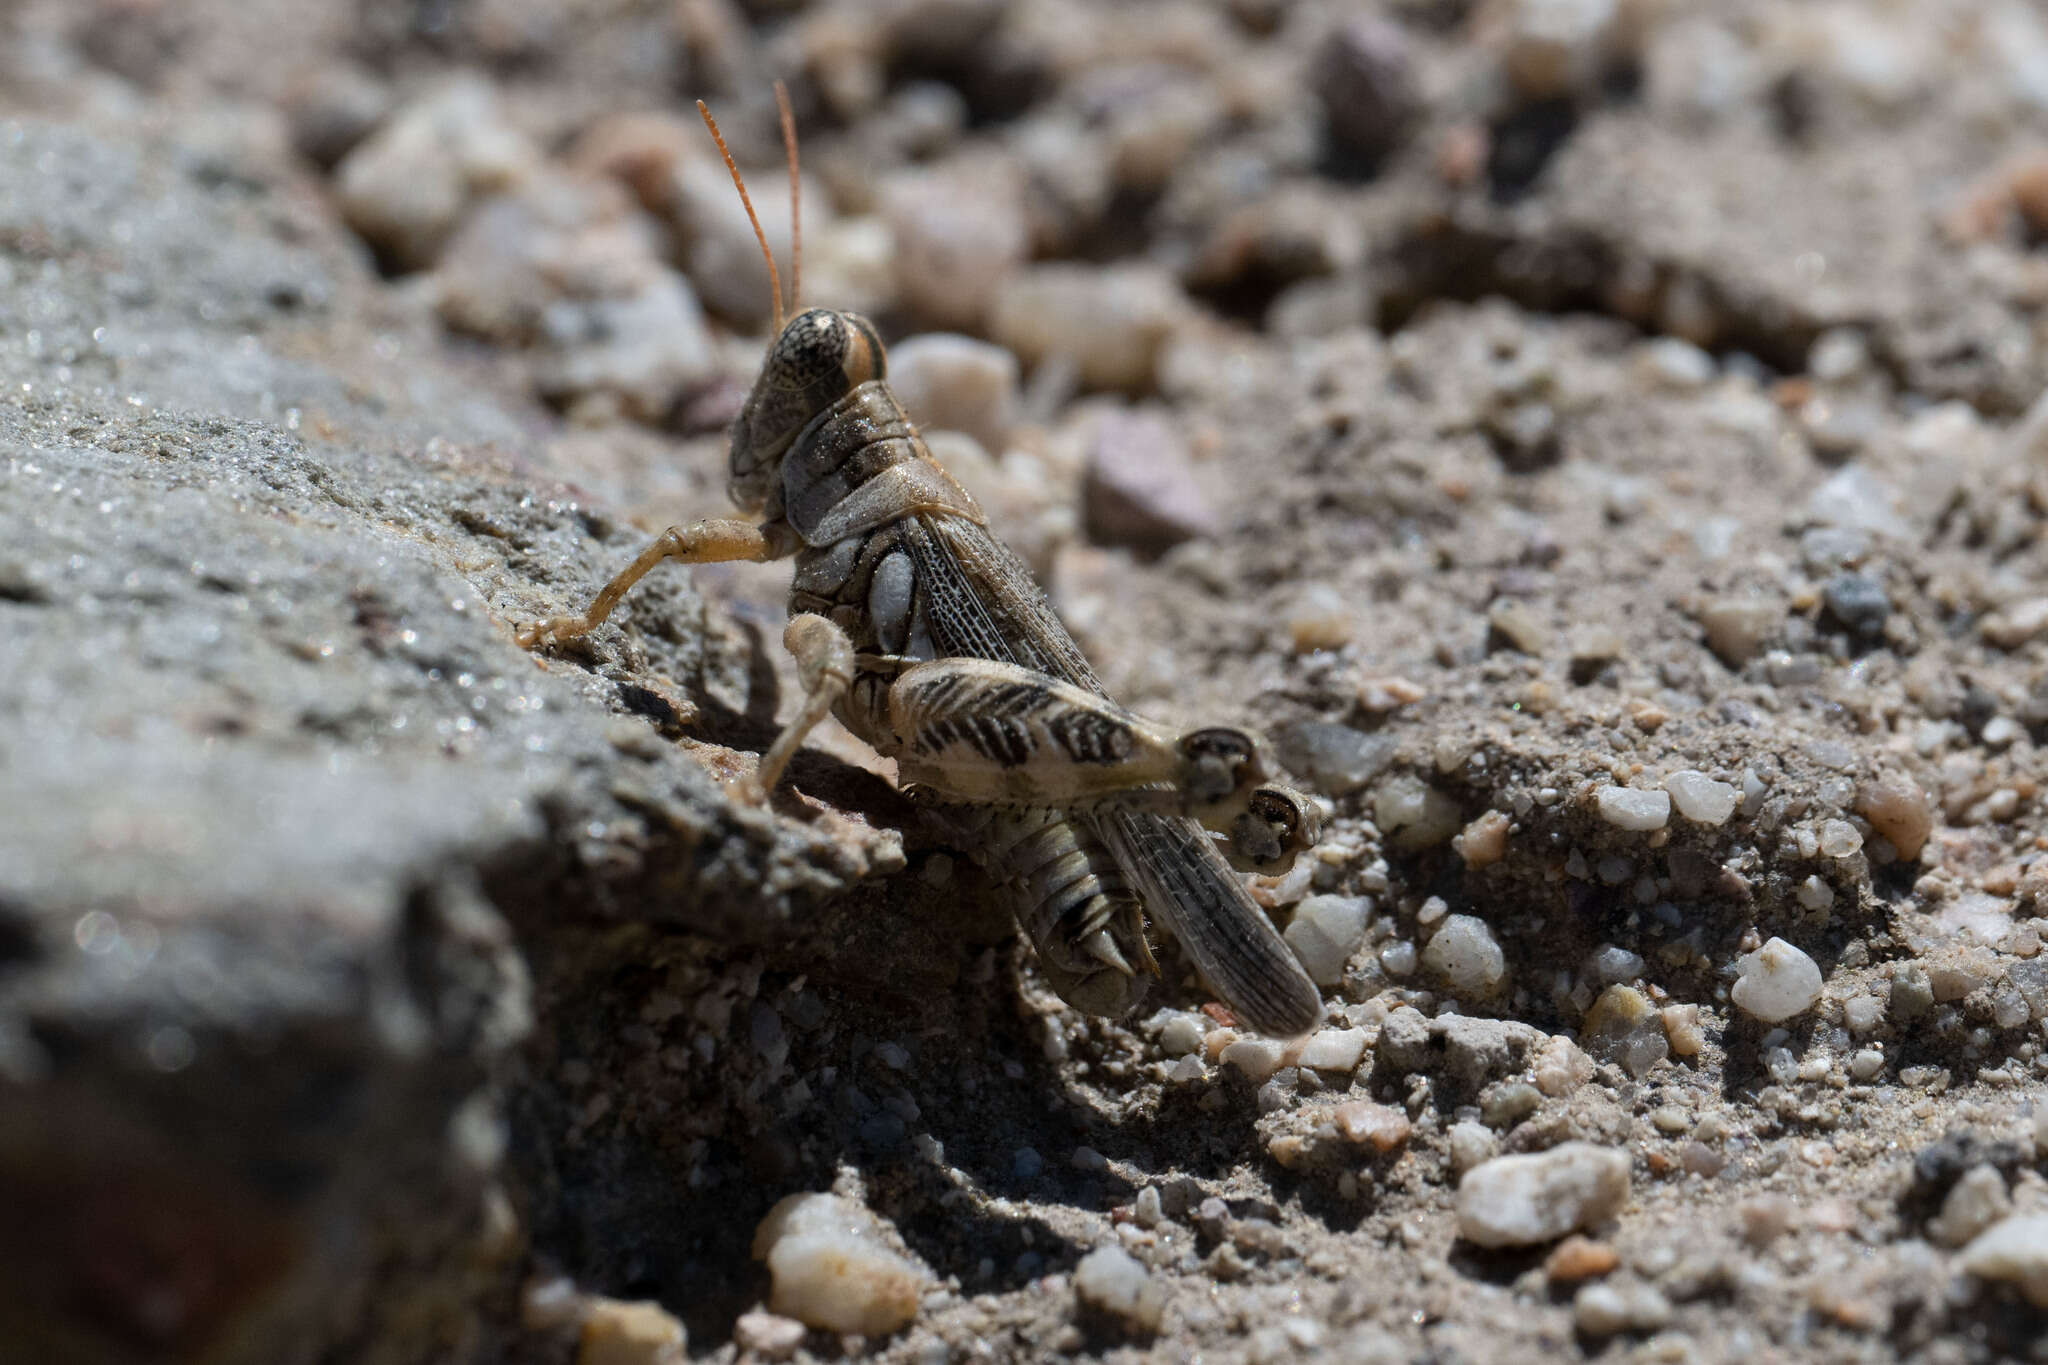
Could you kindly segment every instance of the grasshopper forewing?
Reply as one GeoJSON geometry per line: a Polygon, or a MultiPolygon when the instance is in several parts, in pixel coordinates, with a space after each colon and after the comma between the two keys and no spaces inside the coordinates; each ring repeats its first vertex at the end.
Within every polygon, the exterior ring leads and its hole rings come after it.
{"type": "MultiPolygon", "coordinates": [[[[760,762],[758,795],[774,784],[805,734],[829,712],[900,766],[905,779],[1004,888],[1049,980],[1066,1001],[1092,1013],[1121,1014],[1140,994],[1139,970],[1152,965],[1142,913],[1149,909],[1246,1027],[1280,1037],[1306,1032],[1321,1016],[1321,996],[1218,849],[1210,830],[1226,835],[1239,866],[1275,867],[1315,839],[1315,808],[1269,781],[1252,737],[1224,726],[1179,733],[1138,718],[1113,702],[1021,560],[990,532],[980,507],[936,462],[886,383],[884,347],[871,324],[854,314],[813,307],[784,321],[780,284],[764,237],[778,332],[730,436],[729,495],[759,521],[713,520],[668,530],[605,587],[583,615],[553,618],[520,633],[523,645],[574,638],[596,628],[639,577],[664,560],[794,559],[787,644],[798,663],[805,703],[760,762]]],[[[778,82],[793,200],[797,184],[793,118],[778,82]]],[[[699,109],[731,168],[723,139],[700,101],[699,109]]],[[[754,217],[736,168],[733,181],[754,217]]]]}

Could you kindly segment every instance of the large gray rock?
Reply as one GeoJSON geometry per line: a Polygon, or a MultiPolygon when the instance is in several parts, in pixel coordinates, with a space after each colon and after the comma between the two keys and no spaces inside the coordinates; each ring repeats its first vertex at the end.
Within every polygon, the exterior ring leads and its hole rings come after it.
{"type": "MultiPolygon", "coordinates": [[[[298,183],[261,157],[104,142],[75,131],[27,123],[0,140],[0,740],[0,1338],[41,1359],[391,1359],[437,1355],[524,1245],[501,1179],[504,1079],[532,1019],[527,967],[514,942],[572,917],[655,923],[714,937],[791,940],[823,898],[902,855],[894,835],[839,821],[802,825],[729,803],[706,771],[655,732],[688,704],[655,687],[518,650],[509,623],[578,602],[639,532],[606,533],[596,517],[529,492],[528,415],[478,399],[409,353],[409,321],[363,336],[330,301],[368,286],[358,259],[327,229],[309,229],[298,183]]],[[[674,629],[651,647],[656,674],[747,685],[736,631],[674,629]]],[[[692,623],[717,620],[673,573],[656,598],[692,623]]],[[[579,656],[620,675],[612,634],[579,656]]]]}

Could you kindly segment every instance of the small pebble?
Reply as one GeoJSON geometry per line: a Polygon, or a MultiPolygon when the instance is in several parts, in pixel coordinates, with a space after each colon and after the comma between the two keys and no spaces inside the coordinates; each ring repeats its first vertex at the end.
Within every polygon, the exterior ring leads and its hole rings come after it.
{"type": "Polygon", "coordinates": [[[1157,1186],[1148,1185],[1139,1191],[1133,1206],[1134,1221],[1142,1228],[1150,1229],[1158,1226],[1165,1218],[1162,1196],[1157,1186]]]}
{"type": "Polygon", "coordinates": [[[1884,1068],[1885,1058],[1882,1052],[1873,1048],[1865,1048],[1857,1051],[1851,1058],[1848,1065],[1848,1072],[1852,1079],[1861,1082],[1868,1082],[1880,1074],[1884,1068]]]}
{"type": "Polygon", "coordinates": [[[1938,1244],[1955,1247],[1965,1244],[2010,1212],[2012,1204],[2005,1180],[1995,1168],[1988,1165],[1977,1165],[1965,1172],[1948,1191],[1938,1215],[1928,1223],[1928,1233],[1938,1244]]]}
{"type": "Polygon", "coordinates": [[[2002,649],[2014,650],[2048,631],[2048,597],[2037,597],[2015,603],[1990,614],[1980,622],[1979,630],[1986,640],[2002,649]]]}
{"type": "Polygon", "coordinates": [[[508,188],[539,169],[541,152],[509,123],[489,81],[464,75],[435,86],[399,110],[347,154],[336,169],[335,184],[342,215],[353,228],[401,268],[416,269],[430,265],[465,210],[477,196],[508,188]]]}
{"type": "Polygon", "coordinates": [[[1881,583],[1869,575],[1858,573],[1840,573],[1829,579],[1822,590],[1826,609],[1844,626],[1855,634],[1875,636],[1881,633],[1892,609],[1891,602],[1881,583]]]}
{"type": "Polygon", "coordinates": [[[1519,652],[1530,655],[1539,655],[1545,651],[1549,637],[1549,631],[1525,603],[1509,599],[1495,603],[1488,613],[1489,629],[1500,639],[1519,652]]]}
{"type": "Polygon", "coordinates": [[[1205,1031],[1199,1016],[1184,1012],[1176,1012],[1167,1020],[1160,1033],[1160,1046],[1168,1056],[1183,1057],[1197,1053],[1202,1049],[1205,1031]]]}
{"type": "Polygon", "coordinates": [[[1852,823],[1842,820],[1829,820],[1822,823],[1818,838],[1819,851],[1824,856],[1836,859],[1847,858],[1859,852],[1863,845],[1862,836],[1852,823]]]}
{"type": "Polygon", "coordinates": [[[887,362],[889,383],[906,411],[915,414],[921,430],[958,430],[973,436],[987,451],[998,455],[1006,448],[1016,417],[1019,366],[1015,357],[1005,349],[971,337],[948,333],[927,333],[906,338],[890,348],[887,362]]]}
{"type": "Polygon", "coordinates": [[[1488,923],[1470,915],[1448,915],[1421,953],[1421,965],[1432,976],[1467,998],[1482,998],[1494,994],[1506,977],[1505,957],[1488,923]]]}
{"type": "Polygon", "coordinates": [[[1877,995],[1859,994],[1845,1001],[1843,1006],[1844,1022],[1853,1034],[1869,1034],[1882,1022],[1884,1003],[1877,995]]]}
{"type": "Polygon", "coordinates": [[[1118,1246],[1106,1245],[1089,1252],[1075,1267],[1072,1283],[1078,1297],[1084,1303],[1119,1318],[1141,1332],[1152,1333],[1160,1329],[1165,1303],[1165,1290],[1135,1258],[1118,1246]]]}
{"type": "Polygon", "coordinates": [[[926,1271],[883,1246],[881,1221],[864,1207],[827,1193],[798,1193],[780,1200],[763,1220],[753,1238],[753,1258],[766,1261],[772,1278],[769,1309],[822,1330],[876,1336],[896,1331],[913,1320],[929,1278],[926,1271]]]}
{"type": "Polygon", "coordinates": [[[1392,836],[1395,846],[1404,851],[1415,851],[1436,846],[1446,841],[1462,827],[1463,819],[1458,801],[1412,773],[1399,773],[1384,780],[1374,794],[1372,804],[1373,819],[1382,832],[1392,836]]]}
{"type": "Polygon", "coordinates": [[[324,168],[333,166],[381,121],[389,110],[391,94],[383,80],[351,61],[330,59],[316,66],[295,81],[283,97],[293,144],[300,152],[324,168]]]}
{"type": "Polygon", "coordinates": [[[1859,794],[1857,809],[1906,862],[1916,861],[1933,830],[1933,812],[1925,793],[1908,779],[1894,778],[1866,786],[1859,794]]]}
{"type": "Polygon", "coordinates": [[[1581,1287],[1574,1299],[1573,1316],[1576,1330],[1587,1337],[1603,1337],[1625,1332],[1652,1332],[1666,1325],[1672,1316],[1671,1304],[1661,1292],[1651,1285],[1616,1286],[1604,1283],[1594,1283],[1581,1287]]]}
{"type": "Polygon", "coordinates": [[[1682,770],[1671,774],[1664,780],[1664,787],[1679,815],[1695,823],[1711,826],[1723,825],[1734,815],[1739,795],[1734,786],[1693,770],[1682,770]]]}
{"type": "Polygon", "coordinates": [[[1393,711],[1421,700],[1428,694],[1425,688],[1404,678],[1373,675],[1361,678],[1356,688],[1358,703],[1364,710],[1379,714],[1393,711]]]}
{"type": "Polygon", "coordinates": [[[2015,1284],[2031,1305],[2048,1311],[2048,1213],[2038,1212],[2007,1217],[1980,1234],[1964,1248],[1959,1259],[1963,1270],[1979,1278],[2015,1284]]]}
{"type": "Polygon", "coordinates": [[[894,278],[898,296],[922,322],[934,327],[967,332],[980,332],[1006,283],[1022,266],[1029,253],[1028,225],[1019,178],[999,163],[956,162],[935,170],[912,169],[886,176],[877,192],[879,210],[894,239],[894,278]]]}
{"type": "Polygon", "coordinates": [[[1798,1206],[1791,1198],[1780,1194],[1766,1194],[1745,1199],[1737,1206],[1736,1215],[1741,1238],[1749,1246],[1760,1249],[1769,1245],[1790,1230],[1798,1216],[1798,1206]]]}
{"type": "Polygon", "coordinates": [[[770,1361],[788,1359],[800,1347],[808,1330],[803,1323],[794,1319],[754,1309],[741,1315],[734,1323],[734,1342],[742,1352],[770,1361]]]}
{"type": "Polygon", "coordinates": [[[1418,966],[1419,956],[1414,944],[1406,940],[1393,940],[1381,946],[1377,954],[1381,964],[1388,974],[1398,979],[1411,975],[1418,966]]]}
{"type": "Polygon", "coordinates": [[[1540,1048],[1531,1068],[1531,1078],[1539,1099],[1543,1095],[1561,1097],[1569,1094],[1592,1077],[1595,1069],[1592,1059],[1568,1037],[1560,1035],[1553,1037],[1540,1048]]]}
{"type": "Polygon", "coordinates": [[[1282,762],[1321,792],[1334,796],[1345,796],[1362,788],[1383,770],[1395,751],[1397,740],[1391,735],[1370,735],[1345,725],[1316,721],[1301,721],[1282,728],[1276,737],[1276,751],[1282,762]]]}
{"type": "Polygon", "coordinates": [[[1686,1057],[1698,1055],[1704,1047],[1705,1038],[1700,1007],[1696,1004],[1685,1003],[1666,1006],[1660,1013],[1672,1055],[1686,1057]]]}
{"type": "Polygon", "coordinates": [[[685,1365],[687,1359],[685,1326],[657,1302],[595,1298],[588,1300],[576,1359],[577,1365],[685,1365]]]}
{"type": "Polygon", "coordinates": [[[1526,1082],[1515,1081],[1488,1087],[1482,1094],[1479,1102],[1482,1121],[1491,1129],[1505,1130],[1537,1111],[1541,1106],[1544,1092],[1526,1082]]]}
{"type": "Polygon", "coordinates": [[[1372,902],[1364,897],[1329,895],[1310,896],[1301,902],[1283,936],[1308,975],[1318,986],[1331,987],[1342,985],[1347,961],[1363,945],[1372,902]]]}
{"type": "Polygon", "coordinates": [[[1374,164],[1404,141],[1423,105],[1414,54],[1401,26],[1376,15],[1360,15],[1338,23],[1323,40],[1311,63],[1307,81],[1320,102],[1331,141],[1345,152],[1374,164]]]}
{"type": "Polygon", "coordinates": [[[1367,1029],[1324,1029],[1313,1035],[1300,1049],[1298,1065],[1316,1070],[1348,1073],[1354,1070],[1362,1059],[1369,1037],[1367,1029]]]}
{"type": "Polygon", "coordinates": [[[1447,1143],[1453,1171],[1461,1174],[1493,1158],[1497,1151],[1497,1140],[1493,1131],[1484,1124],[1467,1120],[1454,1123],[1447,1132],[1447,1143]]]}
{"type": "Polygon", "coordinates": [[[1777,636],[1783,625],[1786,610],[1780,602],[1755,598],[1721,597],[1708,602],[1700,609],[1699,616],[1710,650],[1730,669],[1739,669],[1761,651],[1765,643],[1777,636]]]}
{"type": "Polygon", "coordinates": [[[1225,1065],[1233,1067],[1255,1083],[1263,1083],[1284,1065],[1288,1045],[1284,1041],[1260,1037],[1247,1037],[1236,1040],[1221,1050],[1220,1061],[1225,1065]]]}
{"type": "Polygon", "coordinates": [[[1525,1246],[1551,1241],[1575,1230],[1593,1227],[1615,1216],[1628,1200],[1630,1185],[1630,1159],[1624,1152],[1575,1140],[1541,1153],[1498,1157],[1472,1169],[1460,1181],[1456,1198],[1460,1235],[1483,1247],[1525,1246]]]}
{"type": "Polygon", "coordinates": [[[1468,869],[1478,869],[1497,863],[1506,855],[1512,822],[1504,812],[1487,811],[1468,824],[1463,831],[1452,839],[1452,847],[1460,856],[1468,869]]]}
{"type": "Polygon", "coordinates": [[[1572,1234],[1549,1253],[1544,1262],[1544,1274],[1554,1284],[1577,1283],[1608,1274],[1619,1264],[1619,1257],[1610,1244],[1590,1239],[1580,1234],[1572,1234]]]}
{"type": "Polygon", "coordinates": [[[1669,1055],[1670,1046],[1660,1011],[1641,993],[1624,985],[1611,985],[1601,994],[1587,1012],[1580,1034],[1580,1045],[1592,1056],[1620,1064],[1633,1078],[1640,1079],[1669,1055]]]}
{"type": "Polygon", "coordinates": [[[1911,530],[1897,510],[1898,496],[1885,481],[1859,461],[1846,465],[1817,488],[1809,497],[1803,513],[1806,521],[1863,531],[1895,539],[1905,539],[1911,530]]]}
{"type": "Polygon", "coordinates": [[[1353,638],[1356,623],[1351,602],[1328,583],[1311,583],[1287,611],[1283,622],[1292,652],[1299,654],[1340,649],[1353,638]]]}
{"type": "Polygon", "coordinates": [[[1730,992],[1734,1004],[1755,1018],[1774,1024],[1802,1013],[1817,1003],[1822,991],[1822,979],[1818,966],[1805,952],[1776,936],[1756,951],[1738,959],[1738,977],[1730,992]]]}
{"type": "Polygon", "coordinates": [[[1663,829],[1668,822],[1672,807],[1672,797],[1667,791],[1646,791],[1617,786],[1604,786],[1595,791],[1596,811],[1607,823],[1621,829],[1638,832],[1647,832],[1663,829]]]}
{"type": "Polygon", "coordinates": [[[1632,981],[1642,975],[1646,964],[1641,955],[1614,944],[1603,944],[1594,951],[1589,962],[1589,969],[1594,977],[1606,984],[1620,984],[1632,981]]]}
{"type": "Polygon", "coordinates": [[[1411,1123],[1403,1112],[1375,1102],[1359,1100],[1339,1105],[1333,1116],[1338,1128],[1348,1142],[1369,1147],[1384,1155],[1405,1143],[1411,1134],[1411,1123]]]}
{"type": "Polygon", "coordinates": [[[1646,343],[1638,352],[1638,368],[1646,375],[1666,387],[1678,390],[1695,390],[1703,387],[1715,379],[1716,367],[1713,357],[1697,345],[1676,337],[1662,337],[1646,343]]]}
{"type": "Polygon", "coordinates": [[[1028,268],[1005,281],[996,296],[990,335],[1030,366],[1055,357],[1074,366],[1081,383],[1091,388],[1141,393],[1153,388],[1158,358],[1165,341],[1184,317],[1188,305],[1170,276],[1149,267],[1051,264],[1028,268]]]}
{"type": "Polygon", "coordinates": [[[1151,412],[1106,412],[1098,419],[1088,449],[1084,485],[1084,516],[1089,535],[1104,544],[1124,545],[1150,553],[1160,553],[1183,541],[1216,534],[1223,525],[1193,475],[1184,440],[1167,420],[1151,412]]]}

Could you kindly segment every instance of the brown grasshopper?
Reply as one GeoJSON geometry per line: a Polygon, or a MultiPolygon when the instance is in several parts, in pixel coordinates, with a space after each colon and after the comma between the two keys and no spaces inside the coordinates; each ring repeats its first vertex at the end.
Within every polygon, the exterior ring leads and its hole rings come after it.
{"type": "Polygon", "coordinates": [[[886,383],[884,348],[872,324],[855,314],[818,308],[796,313],[802,261],[794,119],[777,83],[793,202],[791,313],[785,324],[777,267],[736,166],[706,106],[697,105],[732,175],[767,260],[777,335],[730,434],[729,496],[756,520],[718,519],[668,529],[604,587],[583,615],[555,617],[519,632],[526,648],[592,632],[642,576],[663,561],[795,560],[785,644],[797,662],[804,704],[762,757],[749,795],[764,800],[807,733],[829,713],[899,766],[901,780],[1004,888],[1050,982],[1066,1002],[1093,1014],[1123,1014],[1141,995],[1140,967],[1157,974],[1143,925],[1146,909],[1180,944],[1245,1026],[1276,1037],[1302,1034],[1321,1017],[1320,994],[1231,869],[1282,871],[1316,836],[1319,816],[1307,798],[1271,783],[1259,745],[1243,731],[1215,726],[1177,733],[1137,717],[1112,701],[1019,557],[992,534],[977,502],[938,464],[886,383]],[[1228,863],[1210,831],[1230,840],[1228,863]]]}

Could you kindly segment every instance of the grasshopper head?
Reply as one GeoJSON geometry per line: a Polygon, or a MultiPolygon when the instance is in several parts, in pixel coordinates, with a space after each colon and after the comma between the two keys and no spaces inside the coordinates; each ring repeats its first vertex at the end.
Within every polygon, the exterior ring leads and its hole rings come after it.
{"type": "Polygon", "coordinates": [[[760,511],[780,484],[782,459],[802,430],[815,418],[858,385],[885,377],[884,349],[869,321],[852,313],[816,308],[802,312],[782,327],[732,428],[729,470],[729,493],[735,505],[748,512],[760,511]]]}

